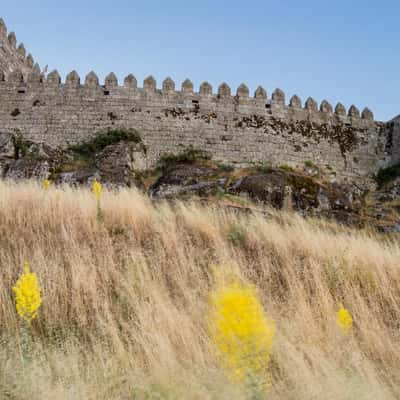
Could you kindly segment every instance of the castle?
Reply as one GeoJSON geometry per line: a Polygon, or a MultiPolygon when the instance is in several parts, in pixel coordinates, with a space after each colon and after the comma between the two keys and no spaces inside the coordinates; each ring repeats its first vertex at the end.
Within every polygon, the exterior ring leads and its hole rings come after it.
{"type": "Polygon", "coordinates": [[[246,166],[258,163],[285,164],[296,167],[308,161],[331,170],[341,179],[353,179],[371,177],[380,169],[400,162],[400,116],[387,123],[375,121],[372,112],[366,108],[361,112],[353,105],[346,113],[345,107],[339,103],[334,109],[326,100],[319,105],[310,96],[303,105],[299,97],[295,95],[287,102],[284,93],[278,88],[268,97],[266,90],[260,86],[251,98],[248,88],[243,83],[233,95],[230,87],[223,82],[215,94],[209,82],[202,83],[199,92],[195,92],[191,80],[185,80],[179,90],[171,78],[164,79],[160,90],[153,76],[145,79],[140,89],[134,75],[128,75],[120,86],[114,73],[110,73],[102,86],[94,72],[90,72],[82,83],[77,72],[70,72],[63,83],[57,71],[43,74],[31,55],[27,56],[23,43],[18,46],[15,33],[8,34],[4,21],[0,19],[0,133],[20,133],[24,138],[54,146],[64,147],[87,140],[102,130],[120,127],[137,129],[148,150],[148,165],[153,166],[163,153],[179,153],[190,147],[208,151],[215,160],[239,166],[246,166]]]}

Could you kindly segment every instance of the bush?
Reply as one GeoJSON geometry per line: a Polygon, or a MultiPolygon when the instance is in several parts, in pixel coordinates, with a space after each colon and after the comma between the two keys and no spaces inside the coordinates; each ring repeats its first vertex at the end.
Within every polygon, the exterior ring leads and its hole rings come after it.
{"type": "Polygon", "coordinates": [[[132,129],[115,129],[100,133],[92,139],[88,141],[75,145],[70,146],[69,148],[72,152],[81,157],[88,159],[93,157],[95,153],[99,152],[109,145],[117,143],[121,141],[127,141],[131,142],[138,143],[142,142],[141,138],[139,134],[136,130],[132,129]]]}
{"type": "Polygon", "coordinates": [[[387,168],[381,169],[378,173],[376,177],[376,180],[380,188],[381,187],[385,184],[395,179],[400,176],[400,163],[393,166],[387,168]]]}
{"type": "Polygon", "coordinates": [[[186,163],[191,164],[198,160],[210,160],[211,156],[208,152],[190,147],[186,150],[178,154],[172,154],[170,153],[162,155],[158,163],[157,167],[161,170],[165,170],[179,163],[186,163]]]}

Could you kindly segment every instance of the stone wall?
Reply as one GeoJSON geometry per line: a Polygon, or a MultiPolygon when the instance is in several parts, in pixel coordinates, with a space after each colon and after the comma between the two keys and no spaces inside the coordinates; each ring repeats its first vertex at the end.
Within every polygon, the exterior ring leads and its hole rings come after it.
{"type": "Polygon", "coordinates": [[[303,166],[306,161],[310,161],[331,171],[341,178],[351,178],[371,176],[383,167],[400,160],[400,129],[397,122],[392,125],[374,121],[372,112],[366,108],[361,112],[353,105],[348,111],[339,103],[334,109],[326,100],[319,105],[311,98],[307,99],[304,106],[298,96],[293,96],[287,105],[284,93],[277,88],[270,98],[262,87],[257,88],[254,96],[250,97],[248,88],[242,83],[233,96],[227,83],[220,85],[216,94],[209,83],[202,83],[198,93],[194,91],[193,84],[187,79],[178,91],[170,78],[165,79],[160,90],[153,77],[146,78],[141,89],[133,75],[127,76],[120,87],[114,73],[109,74],[101,86],[95,73],[89,73],[82,84],[77,72],[70,72],[63,84],[57,70],[44,77],[38,66],[34,66],[32,57],[26,57],[23,47],[16,48],[15,35],[7,35],[4,23],[0,20],[0,36],[2,43],[0,62],[0,132],[20,134],[27,139],[51,145],[64,147],[87,140],[102,130],[120,127],[137,129],[147,147],[149,167],[153,165],[163,153],[177,153],[192,147],[210,152],[215,160],[244,167],[256,163],[269,163],[276,165],[303,166]]]}

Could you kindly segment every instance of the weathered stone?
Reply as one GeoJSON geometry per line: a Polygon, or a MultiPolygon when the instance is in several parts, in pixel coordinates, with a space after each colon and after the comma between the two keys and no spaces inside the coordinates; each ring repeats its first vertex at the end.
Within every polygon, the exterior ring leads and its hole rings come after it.
{"type": "Polygon", "coordinates": [[[117,185],[131,186],[135,172],[144,171],[147,167],[147,161],[144,146],[140,143],[120,142],[108,146],[95,156],[95,165],[100,175],[101,181],[117,185]]]}
{"type": "Polygon", "coordinates": [[[9,164],[9,167],[5,174],[5,178],[14,180],[29,179],[34,178],[40,180],[48,179],[50,175],[50,166],[48,160],[39,160],[32,158],[21,158],[9,164]]]}
{"type": "Polygon", "coordinates": [[[162,198],[175,197],[185,195],[197,195],[202,196],[214,194],[227,182],[227,178],[217,178],[218,169],[212,167],[186,164],[179,164],[172,168],[167,170],[163,174],[149,190],[149,195],[153,198],[162,198]]]}
{"type": "Polygon", "coordinates": [[[6,133],[0,133],[0,160],[3,159],[11,159],[15,157],[15,155],[14,136],[10,134],[6,133]]]}

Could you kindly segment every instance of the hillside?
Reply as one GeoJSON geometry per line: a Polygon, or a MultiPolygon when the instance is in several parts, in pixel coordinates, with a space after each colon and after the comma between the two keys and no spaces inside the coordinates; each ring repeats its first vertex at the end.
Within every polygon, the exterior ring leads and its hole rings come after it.
{"type": "Polygon", "coordinates": [[[15,184],[0,182],[0,379],[0,399],[78,399],[87,400],[116,399],[255,399],[250,386],[232,377],[221,362],[210,332],[210,299],[222,274],[225,280],[238,279],[253,287],[262,304],[263,312],[275,326],[275,334],[263,377],[269,384],[258,398],[279,399],[396,399],[400,397],[400,248],[398,239],[365,229],[353,230],[322,219],[305,219],[295,214],[275,211],[261,204],[255,211],[248,207],[244,213],[226,202],[177,201],[152,201],[134,189],[122,189],[117,192],[105,191],[100,199],[101,218],[93,194],[85,189],[57,188],[52,186],[47,190],[34,183],[15,184]],[[13,288],[26,260],[39,279],[43,302],[31,327],[31,338],[28,343],[15,309],[13,288]],[[347,333],[335,321],[341,303],[353,316],[353,325],[347,333]]]}

